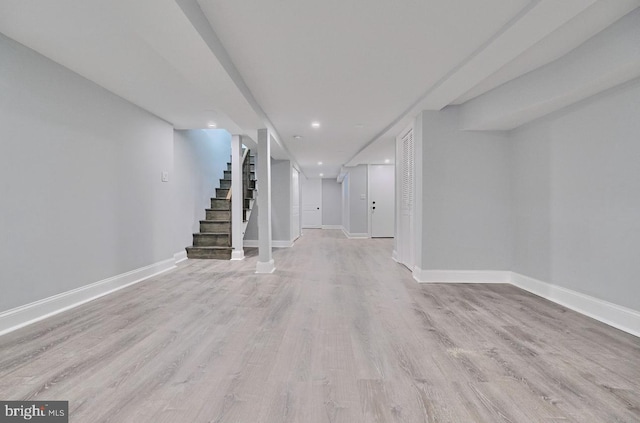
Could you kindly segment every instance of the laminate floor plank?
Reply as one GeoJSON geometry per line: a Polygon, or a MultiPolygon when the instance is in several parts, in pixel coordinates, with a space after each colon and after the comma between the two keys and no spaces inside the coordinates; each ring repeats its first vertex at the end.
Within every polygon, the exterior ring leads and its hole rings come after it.
{"type": "Polygon", "coordinates": [[[0,399],[68,400],[73,423],[173,423],[227,422],[232,423],[361,423],[560,422],[579,423],[640,422],[640,339],[509,285],[491,284],[416,284],[408,270],[391,259],[391,239],[350,240],[335,230],[306,230],[293,248],[273,250],[277,271],[269,275],[255,275],[256,251],[248,248],[244,261],[187,260],[171,271],[0,337],[0,399]]]}

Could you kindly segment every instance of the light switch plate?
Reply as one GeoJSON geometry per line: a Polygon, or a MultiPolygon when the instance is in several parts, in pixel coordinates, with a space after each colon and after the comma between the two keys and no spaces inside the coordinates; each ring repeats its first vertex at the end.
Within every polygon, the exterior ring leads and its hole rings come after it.
{"type": "Polygon", "coordinates": [[[361,200],[366,200],[366,194],[361,194],[360,197],[361,200]]]}
{"type": "Polygon", "coordinates": [[[163,171],[161,174],[161,178],[162,182],[168,182],[169,180],[169,172],[167,171],[163,171]]]}

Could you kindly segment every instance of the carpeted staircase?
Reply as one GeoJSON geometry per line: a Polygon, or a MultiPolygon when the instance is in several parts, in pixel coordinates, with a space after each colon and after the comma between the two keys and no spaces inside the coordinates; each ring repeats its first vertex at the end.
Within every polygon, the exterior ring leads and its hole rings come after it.
{"type": "MultiPolygon", "coordinates": [[[[216,198],[211,198],[211,207],[205,210],[206,214],[205,219],[200,221],[200,232],[193,234],[193,246],[186,248],[188,259],[216,259],[229,260],[232,254],[231,239],[231,201],[239,201],[228,195],[231,188],[231,163],[227,163],[227,169],[224,173],[224,177],[220,181],[220,188],[216,188],[216,198]]],[[[243,212],[244,233],[255,199],[256,188],[255,171],[255,158],[248,150],[243,154],[243,190],[244,198],[240,199],[244,203],[243,212]]]]}

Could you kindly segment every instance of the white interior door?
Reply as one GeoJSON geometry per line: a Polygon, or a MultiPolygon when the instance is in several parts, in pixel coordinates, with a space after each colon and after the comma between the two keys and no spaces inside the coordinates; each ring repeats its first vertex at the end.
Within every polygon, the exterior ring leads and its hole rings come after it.
{"type": "Polygon", "coordinates": [[[397,193],[398,209],[398,233],[396,241],[397,247],[398,261],[413,271],[414,263],[413,217],[414,187],[414,147],[413,128],[404,131],[397,139],[396,152],[396,166],[400,166],[399,173],[399,192],[397,193]]]}
{"type": "Polygon", "coordinates": [[[291,196],[292,200],[291,231],[292,235],[292,239],[296,239],[300,236],[301,228],[301,221],[300,208],[301,204],[300,197],[300,182],[299,173],[296,169],[292,169],[292,191],[291,196]]]}
{"type": "Polygon", "coordinates": [[[315,179],[302,179],[302,202],[303,206],[302,217],[302,228],[322,228],[322,179],[315,179]]]}
{"type": "Polygon", "coordinates": [[[395,210],[395,167],[392,165],[370,165],[368,174],[369,176],[369,208],[371,237],[390,237],[394,237],[395,210]]]}

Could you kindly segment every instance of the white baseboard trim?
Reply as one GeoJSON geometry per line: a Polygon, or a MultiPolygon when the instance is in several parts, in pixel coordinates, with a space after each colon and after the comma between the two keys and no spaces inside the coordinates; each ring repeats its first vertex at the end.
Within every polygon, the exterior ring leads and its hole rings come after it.
{"type": "Polygon", "coordinates": [[[132,285],[159,274],[175,268],[176,258],[171,258],[162,261],[84,286],[0,313],[0,335],[2,335],[60,313],[119,290],[132,285]]]}
{"type": "Polygon", "coordinates": [[[350,239],[369,239],[370,237],[368,233],[348,233],[347,236],[350,239]]]}
{"type": "Polygon", "coordinates": [[[245,250],[234,250],[233,252],[232,250],[232,255],[230,260],[235,261],[240,261],[244,259],[245,258],[244,251],[245,250]]]}
{"type": "Polygon", "coordinates": [[[491,271],[485,270],[479,271],[457,270],[425,270],[415,267],[412,273],[415,280],[421,283],[502,283],[510,284],[611,326],[636,336],[640,337],[640,312],[572,290],[556,285],[538,280],[515,272],[507,271],[491,271]]]}
{"type": "Polygon", "coordinates": [[[187,254],[185,250],[179,252],[174,254],[174,258],[175,264],[177,264],[188,259],[187,254]]]}
{"type": "Polygon", "coordinates": [[[413,273],[413,278],[420,283],[510,283],[510,272],[506,271],[478,270],[424,270],[414,266],[413,273]]]}
{"type": "Polygon", "coordinates": [[[262,262],[258,261],[256,264],[256,269],[255,273],[258,274],[268,274],[272,273],[276,270],[273,259],[269,260],[271,261],[266,262],[262,262]]]}
{"type": "Polygon", "coordinates": [[[398,259],[398,254],[396,250],[394,249],[392,252],[392,258],[395,262],[399,262],[398,259]]]}
{"type": "Polygon", "coordinates": [[[344,227],[340,228],[346,237],[350,239],[366,239],[370,238],[369,234],[367,233],[351,233],[347,231],[344,227]]]}
{"type": "Polygon", "coordinates": [[[511,272],[511,283],[515,286],[592,318],[628,333],[640,337],[640,312],[562,287],[525,276],[515,272],[511,272]]]}
{"type": "MultiPolygon", "coordinates": [[[[293,247],[294,243],[294,241],[281,240],[272,240],[272,247],[275,248],[289,248],[293,247]]],[[[255,248],[259,247],[259,241],[257,240],[244,240],[243,245],[245,247],[255,248]]]]}
{"type": "Polygon", "coordinates": [[[341,230],[343,229],[342,225],[322,225],[322,229],[341,230]]]}

